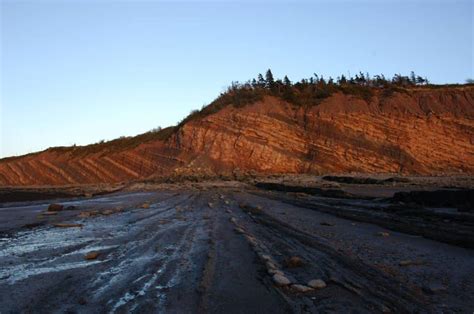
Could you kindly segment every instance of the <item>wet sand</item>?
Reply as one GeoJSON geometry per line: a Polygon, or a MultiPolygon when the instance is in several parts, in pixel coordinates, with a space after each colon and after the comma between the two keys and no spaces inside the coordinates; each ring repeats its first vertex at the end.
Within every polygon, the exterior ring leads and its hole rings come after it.
{"type": "MultiPolygon", "coordinates": [[[[470,238],[473,232],[472,213],[460,213],[454,208],[444,208],[442,219],[436,213],[442,209],[428,209],[408,204],[394,204],[387,198],[342,198],[258,188],[251,184],[229,182],[164,185],[132,188],[126,191],[88,198],[63,199],[60,203],[69,209],[46,215],[50,201],[4,203],[0,208],[0,306],[2,313],[32,312],[119,312],[285,313],[292,312],[460,312],[471,313],[474,306],[474,251],[469,244],[473,239],[456,242],[463,234],[470,238]],[[321,278],[326,284],[325,288],[308,289],[308,281],[321,278]],[[450,226],[443,229],[445,236],[435,236],[433,230],[439,229],[442,224],[450,226]],[[279,274],[289,280],[289,284],[277,282],[273,274],[279,274]],[[405,210],[385,211],[395,205],[405,210]]],[[[356,186],[337,186],[358,196],[356,186]]],[[[405,184],[397,190],[409,190],[405,184]]]]}

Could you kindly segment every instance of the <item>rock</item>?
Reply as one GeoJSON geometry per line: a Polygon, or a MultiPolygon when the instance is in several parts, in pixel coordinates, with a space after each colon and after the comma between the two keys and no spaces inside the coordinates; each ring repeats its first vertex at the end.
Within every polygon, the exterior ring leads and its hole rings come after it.
{"type": "Polygon", "coordinates": [[[335,224],[327,222],[321,222],[320,225],[327,226],[334,226],[335,224]]]}
{"type": "Polygon", "coordinates": [[[285,112],[285,117],[300,117],[301,106],[291,106],[277,97],[265,96],[258,101],[249,100],[251,106],[225,106],[228,110],[208,110],[202,114],[206,123],[198,123],[191,118],[178,129],[165,131],[170,136],[165,145],[155,145],[153,149],[145,149],[138,145],[124,145],[129,140],[125,139],[95,146],[93,150],[87,147],[77,147],[70,159],[68,153],[45,152],[1,161],[2,185],[30,185],[47,184],[64,185],[72,180],[78,184],[112,182],[119,178],[125,181],[144,179],[154,175],[158,167],[161,173],[169,173],[170,180],[186,179],[185,176],[175,178],[171,173],[180,174],[178,170],[186,165],[187,174],[195,174],[193,181],[201,177],[224,175],[232,179],[245,176],[252,171],[270,174],[295,172],[310,173],[311,166],[317,165],[318,171],[341,173],[362,170],[366,173],[378,173],[391,172],[396,168],[407,174],[428,173],[441,173],[441,168],[456,170],[462,169],[466,174],[473,175],[471,122],[473,111],[473,86],[460,86],[435,89],[411,88],[409,93],[390,93],[390,89],[376,90],[370,103],[353,95],[335,92],[324,100],[325,105],[313,107],[303,119],[281,119],[275,112],[285,112]],[[395,157],[393,151],[380,144],[388,140],[402,154],[395,157]],[[312,147],[312,159],[300,153],[302,147],[312,147]],[[357,138],[357,130],[366,129],[363,146],[357,138]],[[128,161],[125,166],[117,167],[117,158],[123,154],[128,161]],[[426,108],[423,101],[427,101],[434,114],[422,114],[426,108]],[[341,157],[347,151],[357,157],[341,161],[341,157]],[[60,169],[62,175],[51,175],[51,167],[60,169]],[[341,118],[349,114],[352,118],[344,120],[345,128],[341,127],[341,118]],[[77,162],[91,165],[77,169],[77,162]],[[325,149],[327,141],[332,141],[331,149],[325,149]],[[436,150],[436,154],[425,154],[431,150],[436,150]],[[377,163],[367,162],[373,158],[377,159],[377,163]],[[114,172],[112,177],[108,174],[111,168],[114,172]],[[250,156],[242,152],[253,152],[250,156]],[[308,125],[325,127],[304,127],[308,125]],[[441,145],[443,149],[435,149],[441,145]]]}
{"type": "Polygon", "coordinates": [[[235,231],[240,234],[244,234],[245,232],[242,228],[238,227],[234,228],[235,231]]]}
{"type": "Polygon", "coordinates": [[[307,286],[299,284],[295,284],[291,285],[291,288],[296,291],[298,292],[305,293],[313,290],[313,289],[307,286]]]}
{"type": "Polygon", "coordinates": [[[64,206],[60,204],[50,204],[48,207],[48,211],[53,212],[62,211],[64,208],[64,206]]]}
{"type": "Polygon", "coordinates": [[[265,264],[267,269],[277,269],[278,267],[271,261],[266,261],[265,264]]]}
{"type": "Polygon", "coordinates": [[[408,260],[403,260],[399,262],[399,265],[402,266],[421,265],[426,264],[422,261],[408,260]]]}
{"type": "Polygon", "coordinates": [[[284,276],[284,274],[281,270],[275,269],[268,269],[268,271],[267,271],[270,275],[274,275],[276,274],[284,276]]]}
{"type": "Polygon", "coordinates": [[[327,286],[325,282],[323,280],[319,279],[314,279],[308,282],[308,286],[315,289],[321,289],[326,287],[327,286]]]}
{"type": "Polygon", "coordinates": [[[100,253],[96,251],[92,251],[90,252],[85,255],[85,259],[88,260],[95,260],[100,254],[100,253]]]}
{"type": "Polygon", "coordinates": [[[80,212],[78,216],[80,218],[87,218],[95,216],[96,216],[100,213],[97,211],[82,211],[84,212],[80,212]]]}
{"type": "Polygon", "coordinates": [[[64,228],[80,227],[83,227],[83,225],[81,224],[63,223],[56,223],[52,225],[55,227],[64,228]]]}
{"type": "Polygon", "coordinates": [[[276,285],[281,286],[286,286],[290,284],[291,282],[286,276],[278,274],[275,274],[273,277],[273,281],[274,281],[276,285]]]}
{"type": "Polygon", "coordinates": [[[149,209],[150,207],[150,203],[148,202],[146,202],[140,206],[142,207],[140,208],[145,209],[149,209]]]}
{"type": "Polygon", "coordinates": [[[290,268],[295,268],[304,266],[304,260],[297,256],[293,256],[285,262],[287,267],[290,268]]]}
{"type": "Polygon", "coordinates": [[[45,216],[53,216],[58,214],[58,212],[43,212],[42,215],[45,216]]]}
{"type": "Polygon", "coordinates": [[[377,235],[383,237],[388,237],[391,235],[387,232],[378,232],[377,235]]]}
{"type": "Polygon", "coordinates": [[[267,261],[273,261],[273,260],[270,255],[264,254],[262,254],[261,257],[262,260],[267,261]]]}
{"type": "Polygon", "coordinates": [[[246,236],[246,237],[249,243],[254,247],[256,247],[258,244],[257,240],[253,236],[247,235],[246,236]]]}

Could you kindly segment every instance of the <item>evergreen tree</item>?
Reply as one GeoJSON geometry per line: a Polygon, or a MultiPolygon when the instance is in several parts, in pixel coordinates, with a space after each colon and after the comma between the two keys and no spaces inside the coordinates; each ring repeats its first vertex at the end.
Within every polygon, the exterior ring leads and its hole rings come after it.
{"type": "Polygon", "coordinates": [[[253,88],[254,88],[258,87],[257,82],[255,78],[253,78],[251,84],[253,88]]]}
{"type": "Polygon", "coordinates": [[[416,85],[417,81],[414,71],[411,71],[410,78],[411,83],[414,85],[416,85]]]}
{"type": "Polygon", "coordinates": [[[275,84],[274,78],[272,73],[270,69],[268,69],[265,76],[266,86],[269,88],[273,88],[275,84]]]}
{"type": "Polygon", "coordinates": [[[347,80],[345,76],[343,75],[342,74],[339,80],[338,79],[338,84],[341,85],[343,85],[347,83],[347,80]]]}
{"type": "Polygon", "coordinates": [[[266,81],[265,83],[265,79],[264,79],[262,74],[259,73],[257,79],[259,88],[260,87],[265,87],[266,81]]]}
{"type": "Polygon", "coordinates": [[[287,76],[286,74],[283,80],[284,85],[289,87],[290,85],[291,87],[291,82],[287,76]]]}

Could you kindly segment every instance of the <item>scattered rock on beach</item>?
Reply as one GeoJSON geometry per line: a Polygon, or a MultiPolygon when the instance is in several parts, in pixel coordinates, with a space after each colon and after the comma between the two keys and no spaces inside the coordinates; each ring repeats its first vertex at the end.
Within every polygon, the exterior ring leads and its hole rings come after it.
{"type": "Polygon", "coordinates": [[[335,224],[334,223],[326,222],[321,222],[320,225],[325,226],[334,226],[335,224]]]}
{"type": "Polygon", "coordinates": [[[315,289],[321,289],[326,287],[327,286],[325,282],[323,280],[319,279],[314,279],[308,282],[308,286],[315,289]]]}
{"type": "Polygon", "coordinates": [[[290,258],[286,261],[286,266],[289,268],[295,268],[304,266],[305,263],[304,263],[303,259],[297,256],[294,256],[290,258]]]}
{"type": "Polygon", "coordinates": [[[294,284],[290,287],[294,290],[298,292],[304,293],[307,292],[314,290],[312,288],[304,285],[298,284],[294,284]]]}
{"type": "Polygon", "coordinates": [[[48,206],[48,210],[49,212],[53,212],[62,211],[64,208],[64,206],[60,204],[53,203],[48,206]]]}
{"type": "Polygon", "coordinates": [[[411,260],[403,260],[399,262],[399,265],[402,266],[410,266],[423,265],[424,263],[423,261],[411,260]]]}
{"type": "Polygon", "coordinates": [[[55,212],[50,211],[46,211],[46,212],[41,213],[41,215],[46,216],[54,216],[58,214],[58,212],[54,211],[55,212]]]}
{"type": "Polygon", "coordinates": [[[55,227],[64,228],[80,227],[84,227],[83,226],[82,224],[66,223],[56,223],[52,225],[55,227]]]}
{"type": "Polygon", "coordinates": [[[275,274],[273,277],[273,281],[274,281],[276,285],[281,286],[286,286],[290,284],[291,282],[286,276],[279,274],[275,274]]]}
{"type": "Polygon", "coordinates": [[[90,252],[85,255],[85,259],[88,260],[95,260],[100,254],[100,253],[96,251],[92,251],[90,252]]]}

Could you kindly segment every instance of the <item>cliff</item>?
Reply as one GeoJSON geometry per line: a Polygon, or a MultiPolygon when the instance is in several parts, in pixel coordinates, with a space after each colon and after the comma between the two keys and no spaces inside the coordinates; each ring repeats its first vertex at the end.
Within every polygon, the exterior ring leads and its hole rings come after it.
{"type": "Polygon", "coordinates": [[[319,104],[311,106],[297,106],[278,97],[266,96],[248,105],[236,107],[229,105],[204,116],[188,120],[177,128],[165,129],[162,133],[144,135],[133,139],[123,139],[91,146],[52,148],[42,152],[0,160],[0,185],[56,185],[98,183],[104,182],[111,183],[184,173],[230,174],[234,171],[268,173],[340,173],[353,172],[376,173],[433,174],[474,173],[474,87],[470,86],[435,88],[415,88],[389,93],[377,89],[370,99],[338,92],[322,100],[319,104]]]}

